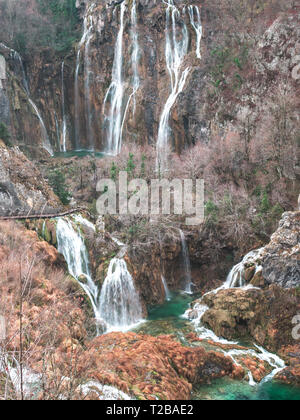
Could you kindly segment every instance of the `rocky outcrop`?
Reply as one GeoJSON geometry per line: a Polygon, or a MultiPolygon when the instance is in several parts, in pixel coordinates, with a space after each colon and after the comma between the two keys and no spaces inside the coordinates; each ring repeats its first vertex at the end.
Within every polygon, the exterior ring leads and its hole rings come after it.
{"type": "Polygon", "coordinates": [[[274,285],[265,290],[253,289],[246,290],[240,289],[228,289],[206,295],[203,299],[203,303],[207,305],[209,309],[204,315],[202,319],[204,323],[212,329],[217,335],[230,340],[235,339],[250,338],[269,350],[275,352],[285,346],[295,344],[292,334],[292,330],[293,326],[292,321],[297,314],[300,308],[300,300],[297,294],[274,285]]]}
{"type": "Polygon", "coordinates": [[[286,384],[300,387],[300,343],[288,346],[281,349],[280,355],[286,360],[288,367],[280,372],[280,373],[276,375],[275,380],[286,384]]]}
{"type": "Polygon", "coordinates": [[[285,288],[294,288],[300,286],[300,212],[290,212],[284,214],[280,222],[278,230],[273,235],[269,244],[265,247],[262,262],[263,271],[262,273],[264,278],[268,284],[276,284],[285,288]]]}
{"type": "Polygon", "coordinates": [[[35,167],[24,155],[18,148],[7,148],[0,140],[0,215],[4,216],[10,214],[14,215],[41,211],[44,213],[48,211],[53,212],[53,209],[61,209],[62,205],[49,186],[42,177],[40,173],[35,167]]]}
{"type": "Polygon", "coordinates": [[[202,348],[187,348],[173,340],[171,336],[152,337],[133,333],[111,333],[98,338],[89,344],[87,351],[81,356],[79,369],[85,372],[85,376],[100,383],[113,385],[119,389],[138,398],[151,400],[160,399],[190,399],[193,385],[209,383],[213,379],[233,375],[234,367],[232,360],[220,353],[206,351],[202,348]],[[85,370],[88,365],[88,371],[85,370]]]}

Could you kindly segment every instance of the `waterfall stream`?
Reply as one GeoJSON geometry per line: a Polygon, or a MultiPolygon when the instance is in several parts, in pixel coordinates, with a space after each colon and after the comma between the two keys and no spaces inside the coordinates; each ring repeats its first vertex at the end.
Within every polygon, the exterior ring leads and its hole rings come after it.
{"type": "Polygon", "coordinates": [[[198,6],[197,6],[192,5],[188,6],[188,11],[190,19],[190,22],[195,31],[196,35],[196,54],[197,58],[201,59],[201,43],[203,31],[201,20],[201,18],[200,11],[198,6]],[[196,18],[195,16],[196,13],[196,18]]]}
{"type": "Polygon", "coordinates": [[[54,155],[53,149],[51,145],[45,124],[40,112],[37,106],[31,98],[30,93],[29,86],[24,67],[23,60],[20,54],[16,51],[8,47],[2,43],[0,43],[0,47],[10,51],[12,57],[17,63],[19,67],[22,78],[22,82],[23,88],[27,96],[28,101],[33,109],[39,121],[40,125],[43,144],[44,149],[52,156],[54,155]]]}
{"type": "Polygon", "coordinates": [[[167,4],[168,6],[166,12],[166,36],[165,55],[167,67],[169,73],[171,84],[171,92],[163,109],[160,119],[157,143],[157,169],[159,173],[167,170],[168,150],[168,143],[170,131],[169,122],[171,110],[175,103],[180,93],[183,91],[190,69],[189,67],[184,68],[184,60],[188,51],[189,37],[187,26],[184,21],[180,22],[180,12],[176,7],[173,0],[169,0],[167,4]],[[180,29],[177,28],[180,24],[180,29]]]}
{"type": "Polygon", "coordinates": [[[105,128],[107,141],[106,152],[110,154],[115,155],[119,153],[121,148],[122,138],[123,106],[124,91],[123,78],[123,44],[124,22],[124,16],[126,8],[126,2],[121,3],[120,16],[120,26],[115,46],[113,69],[112,70],[112,80],[104,99],[103,110],[105,121],[105,128]]]}
{"type": "Polygon", "coordinates": [[[140,81],[138,69],[139,59],[139,45],[138,40],[137,21],[136,0],[133,0],[131,11],[131,35],[132,49],[131,60],[132,72],[133,74],[131,83],[132,87],[132,92],[129,97],[125,110],[122,124],[121,129],[121,137],[123,132],[123,131],[128,109],[132,101],[133,103],[133,108],[132,113],[135,114],[136,108],[136,93],[138,92],[140,85],[140,81]]]}
{"type": "Polygon", "coordinates": [[[102,287],[100,299],[100,314],[102,319],[107,323],[109,331],[114,331],[127,330],[141,322],[143,317],[142,308],[138,293],[136,292],[133,280],[127,268],[126,262],[122,259],[114,258],[110,263],[107,276],[102,287]]]}
{"type": "Polygon", "coordinates": [[[67,122],[66,118],[65,101],[65,96],[64,77],[64,71],[65,63],[63,60],[61,68],[61,84],[62,104],[62,121],[61,140],[60,144],[61,150],[61,151],[66,152],[67,146],[66,148],[67,134],[67,122]]]}
{"type": "Polygon", "coordinates": [[[168,287],[165,277],[162,274],[161,279],[162,277],[162,283],[164,288],[166,300],[169,301],[171,300],[171,294],[168,287]]]}
{"type": "MultiPolygon", "coordinates": [[[[79,73],[81,61],[81,48],[85,45],[84,63],[85,79],[85,103],[87,103],[90,109],[90,83],[89,85],[90,77],[90,67],[89,50],[89,46],[92,38],[93,24],[93,20],[91,14],[96,5],[93,2],[89,7],[84,17],[83,28],[83,32],[82,37],[79,43],[77,53],[76,59],[75,80],[75,84],[74,88],[75,98],[74,102],[75,112],[74,118],[75,122],[75,138],[76,150],[80,149],[81,132],[80,129],[80,105],[79,82],[79,73]]],[[[90,116],[88,116],[87,125],[90,120],[90,116]]]]}
{"type": "Polygon", "coordinates": [[[184,268],[184,291],[187,293],[192,294],[192,279],[191,268],[189,252],[184,233],[181,229],[180,233],[182,252],[182,256],[184,268]]]}
{"type": "MultiPolygon", "coordinates": [[[[255,345],[257,350],[250,349],[244,350],[239,350],[235,349],[228,351],[222,350],[224,354],[232,358],[237,365],[240,365],[235,358],[239,356],[247,356],[247,355],[255,357],[264,362],[267,362],[274,370],[262,381],[264,382],[272,380],[276,374],[286,367],[284,361],[280,359],[277,355],[271,353],[259,346],[255,345]]],[[[251,252],[245,256],[242,262],[233,267],[225,283],[219,288],[207,293],[208,294],[213,293],[217,293],[221,290],[232,288],[241,288],[246,289],[253,286],[246,286],[244,278],[245,264],[254,263],[259,260],[264,248],[262,248],[251,252]]],[[[192,321],[199,337],[204,340],[211,340],[218,344],[238,345],[239,343],[234,341],[230,341],[220,338],[211,330],[205,327],[201,322],[205,313],[210,308],[203,304],[200,299],[200,301],[196,303],[193,309],[197,314],[197,317],[192,321]]],[[[249,372],[249,383],[252,387],[257,385],[254,381],[251,372],[249,372]]],[[[188,318],[189,309],[184,316],[188,318]]],[[[262,268],[258,265],[256,269],[258,271],[262,268]]]]}
{"type": "Polygon", "coordinates": [[[79,283],[88,296],[91,302],[95,316],[96,322],[101,320],[99,309],[98,300],[99,293],[98,288],[93,281],[89,267],[89,258],[87,249],[82,235],[79,228],[75,229],[74,225],[71,220],[59,218],[57,222],[56,230],[57,234],[58,251],[63,255],[67,263],[69,272],[79,283]]]}
{"type": "Polygon", "coordinates": [[[142,320],[142,306],[132,278],[127,268],[125,260],[116,258],[112,259],[110,263],[107,275],[101,290],[101,295],[99,289],[93,281],[89,266],[89,255],[80,228],[75,226],[74,222],[80,225],[85,225],[95,231],[95,226],[90,222],[79,215],[73,217],[73,220],[60,218],[58,219],[56,228],[57,234],[58,250],[64,257],[67,263],[70,274],[77,280],[88,296],[91,301],[96,321],[98,321],[98,325],[105,323],[108,331],[120,331],[127,330],[131,328],[142,320]]]}
{"type": "Polygon", "coordinates": [[[35,113],[38,118],[40,124],[42,137],[43,139],[43,146],[46,151],[51,155],[49,156],[53,156],[54,154],[48,135],[46,127],[39,110],[37,106],[28,95],[28,100],[35,112],[35,113]]]}

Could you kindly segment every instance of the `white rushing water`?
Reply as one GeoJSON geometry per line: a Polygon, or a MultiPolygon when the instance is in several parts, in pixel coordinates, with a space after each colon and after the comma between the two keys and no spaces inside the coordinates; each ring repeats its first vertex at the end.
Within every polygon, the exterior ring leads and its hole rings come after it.
{"type": "Polygon", "coordinates": [[[23,60],[20,54],[16,51],[8,47],[4,44],[0,42],[0,47],[4,48],[10,52],[11,56],[17,63],[19,67],[22,78],[22,84],[25,92],[27,96],[28,101],[32,107],[39,121],[41,130],[42,139],[42,143],[45,150],[52,156],[54,155],[53,149],[51,144],[45,124],[40,112],[37,106],[31,98],[30,93],[29,86],[24,67],[23,60]]]}
{"type": "Polygon", "coordinates": [[[60,145],[61,149],[59,149],[63,152],[66,152],[67,146],[66,147],[67,137],[67,123],[65,105],[65,95],[64,76],[64,71],[65,63],[63,60],[61,68],[61,85],[62,105],[62,121],[61,138],[60,145]]]}
{"type": "Polygon", "coordinates": [[[107,332],[112,331],[124,331],[129,329],[142,320],[142,306],[132,278],[127,268],[126,262],[122,259],[115,258],[111,260],[106,278],[102,287],[101,292],[93,281],[89,266],[89,255],[80,228],[75,224],[84,225],[95,231],[95,226],[80,215],[76,215],[71,219],[58,218],[56,229],[57,233],[58,251],[63,254],[67,263],[70,274],[77,280],[88,296],[92,304],[96,320],[100,326],[104,323],[107,328],[107,332]]]}
{"type": "Polygon", "coordinates": [[[180,93],[183,91],[190,69],[189,67],[184,67],[185,58],[188,52],[189,36],[187,27],[183,19],[181,19],[180,11],[176,7],[173,0],[169,0],[167,4],[166,17],[166,36],[165,55],[167,67],[169,73],[171,85],[171,92],[164,106],[160,119],[157,143],[157,172],[164,172],[167,168],[168,152],[170,131],[169,122],[171,109],[174,105],[180,93]]]}
{"type": "Polygon", "coordinates": [[[87,138],[90,150],[94,150],[94,146],[95,146],[92,128],[92,118],[91,95],[91,87],[90,89],[91,78],[93,73],[91,69],[90,48],[90,44],[92,40],[93,36],[93,21],[90,17],[90,28],[87,36],[87,40],[85,44],[84,59],[84,72],[85,78],[84,76],[85,84],[85,113],[87,133],[87,138]]]}
{"type": "MultiPolygon", "coordinates": [[[[233,288],[238,288],[247,289],[248,287],[245,282],[245,268],[251,264],[256,264],[256,269],[257,273],[262,268],[259,265],[260,258],[265,248],[262,248],[257,250],[253,251],[246,255],[240,263],[233,267],[225,283],[220,287],[208,293],[217,293],[222,290],[233,288]]],[[[228,351],[223,351],[224,355],[231,357],[236,364],[239,365],[236,358],[240,356],[250,356],[255,357],[264,362],[267,362],[273,369],[271,373],[267,376],[266,376],[262,382],[266,382],[272,380],[276,374],[285,368],[285,362],[276,355],[269,352],[263,348],[257,345],[254,345],[257,350],[249,349],[244,350],[236,349],[228,351]]],[[[198,315],[192,321],[200,339],[211,340],[218,344],[237,345],[240,343],[234,341],[229,341],[219,337],[211,330],[205,327],[202,322],[203,315],[209,310],[209,307],[202,303],[202,299],[194,305],[193,312],[198,315]]],[[[249,371],[248,375],[249,379],[249,383],[252,387],[257,385],[254,380],[251,372],[249,371]]],[[[184,318],[189,318],[190,309],[185,313],[184,318]]]]}
{"type": "Polygon", "coordinates": [[[37,117],[39,121],[40,125],[44,149],[52,156],[54,155],[53,149],[50,142],[45,124],[39,110],[37,106],[32,100],[29,96],[28,99],[28,100],[34,110],[37,117]]]}
{"type": "Polygon", "coordinates": [[[127,112],[132,101],[133,107],[132,112],[134,116],[136,109],[136,93],[138,92],[140,85],[140,79],[138,70],[140,49],[139,46],[138,38],[137,19],[136,0],[133,0],[131,11],[131,36],[132,50],[131,59],[132,73],[133,73],[131,82],[132,88],[132,92],[129,97],[124,114],[123,120],[121,128],[121,141],[125,122],[126,120],[127,112]]]}
{"type": "Polygon", "coordinates": [[[184,232],[180,229],[180,233],[182,252],[182,256],[184,271],[184,291],[187,293],[192,294],[192,281],[191,266],[189,252],[188,246],[185,237],[184,232]]]}
{"type": "Polygon", "coordinates": [[[143,316],[141,302],[138,294],[135,288],[133,280],[127,268],[126,262],[123,259],[113,258],[110,263],[107,276],[102,287],[100,299],[100,317],[107,323],[109,331],[125,331],[142,321],[143,316]]]}
{"type": "Polygon", "coordinates": [[[166,281],[165,277],[162,274],[161,279],[162,277],[162,283],[164,288],[166,300],[169,301],[171,300],[171,294],[166,281]]]}
{"type": "Polygon", "coordinates": [[[202,25],[200,12],[199,7],[194,5],[190,5],[189,7],[188,5],[188,11],[190,19],[191,24],[195,31],[196,35],[196,54],[197,58],[201,59],[201,42],[203,33],[203,29],[202,25]]]}
{"type": "Polygon", "coordinates": [[[123,111],[124,86],[123,77],[123,44],[124,22],[124,16],[126,8],[126,2],[122,2],[120,10],[120,26],[115,46],[113,67],[112,72],[112,80],[104,99],[103,110],[105,121],[106,143],[106,152],[109,154],[116,155],[120,152],[122,143],[122,133],[123,111]]]}
{"type": "Polygon", "coordinates": [[[95,317],[95,319],[99,321],[101,320],[98,301],[99,301],[99,293],[98,288],[93,281],[90,271],[89,264],[89,258],[88,251],[85,244],[84,239],[80,230],[79,227],[75,228],[74,223],[69,219],[58,218],[56,229],[57,236],[58,250],[64,257],[67,263],[69,272],[79,283],[86,293],[91,301],[95,317]]]}
{"type": "MultiPolygon", "coordinates": [[[[78,46],[76,61],[75,78],[75,84],[74,88],[75,92],[75,98],[74,102],[75,112],[75,139],[76,149],[80,149],[81,132],[80,121],[80,104],[79,81],[79,73],[81,61],[81,51],[83,46],[85,45],[84,63],[85,79],[85,103],[90,104],[90,69],[89,46],[92,38],[93,26],[93,20],[91,14],[96,5],[93,2],[88,8],[86,13],[84,17],[83,26],[83,34],[78,46]]],[[[90,116],[88,116],[87,125],[90,120],[90,116]]]]}
{"type": "Polygon", "coordinates": [[[246,286],[245,273],[245,267],[255,264],[256,266],[256,273],[262,268],[254,263],[259,260],[263,253],[264,248],[260,248],[260,249],[252,251],[246,255],[240,263],[233,267],[233,268],[229,274],[225,283],[222,287],[222,289],[226,289],[238,287],[242,287],[246,286]]]}

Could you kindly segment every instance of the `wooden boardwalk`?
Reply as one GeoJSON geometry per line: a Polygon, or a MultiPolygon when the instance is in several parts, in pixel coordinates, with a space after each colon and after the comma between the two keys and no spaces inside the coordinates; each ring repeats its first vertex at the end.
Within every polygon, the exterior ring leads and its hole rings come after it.
{"type": "Polygon", "coordinates": [[[81,212],[89,213],[89,211],[85,208],[74,208],[76,209],[67,210],[63,212],[62,212],[47,214],[39,213],[41,214],[31,214],[29,213],[21,215],[14,215],[0,216],[0,221],[7,220],[19,220],[40,219],[48,219],[67,216],[70,215],[81,212]]]}

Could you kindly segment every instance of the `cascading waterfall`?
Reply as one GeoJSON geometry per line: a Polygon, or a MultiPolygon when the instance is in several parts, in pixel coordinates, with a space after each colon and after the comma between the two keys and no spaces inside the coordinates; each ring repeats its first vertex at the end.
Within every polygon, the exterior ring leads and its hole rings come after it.
{"type": "Polygon", "coordinates": [[[139,60],[139,47],[138,38],[137,23],[137,19],[136,0],[134,0],[132,5],[131,12],[131,34],[132,50],[131,59],[132,71],[133,75],[131,85],[132,83],[132,92],[129,97],[124,114],[121,130],[121,137],[122,135],[124,126],[126,119],[128,109],[131,102],[133,102],[133,108],[132,113],[135,114],[136,108],[136,93],[138,92],[140,85],[140,79],[138,70],[139,60]]]}
{"type": "Polygon", "coordinates": [[[181,14],[174,4],[174,0],[168,0],[168,6],[166,12],[166,40],[165,53],[167,68],[170,76],[171,86],[171,92],[163,109],[160,119],[157,143],[157,171],[160,172],[167,170],[168,149],[168,143],[170,131],[169,122],[171,110],[175,103],[180,93],[183,91],[190,70],[189,66],[184,69],[184,60],[188,51],[189,38],[187,26],[184,21],[181,23],[182,29],[178,31],[178,23],[181,14]]]}
{"type": "Polygon", "coordinates": [[[22,84],[25,92],[27,96],[28,101],[32,107],[39,121],[40,125],[44,149],[52,156],[54,155],[53,149],[51,145],[45,124],[43,120],[40,112],[37,106],[30,97],[30,93],[28,81],[26,75],[22,58],[18,52],[8,47],[2,43],[0,43],[0,47],[10,51],[12,58],[17,61],[19,67],[21,72],[22,78],[22,84]]]}
{"type": "Polygon", "coordinates": [[[6,46],[5,44],[1,43],[0,42],[0,47],[5,49],[9,51],[11,53],[11,57],[17,62],[20,68],[22,79],[22,81],[23,87],[29,97],[29,88],[27,79],[26,75],[22,58],[18,52],[6,46]]]}
{"type": "MultiPolygon", "coordinates": [[[[257,358],[264,362],[267,362],[273,369],[271,373],[263,379],[263,383],[272,380],[274,376],[286,367],[284,361],[276,355],[269,352],[259,346],[255,345],[257,350],[250,349],[244,350],[233,349],[229,351],[222,350],[224,354],[232,358],[235,364],[240,365],[235,358],[239,356],[252,356],[257,358]]],[[[221,290],[232,288],[246,288],[244,279],[245,265],[251,263],[255,264],[260,258],[265,248],[262,248],[251,252],[244,257],[243,261],[235,266],[230,272],[226,281],[223,286],[206,294],[217,293],[221,290]]],[[[234,346],[240,344],[237,342],[220,338],[211,330],[205,327],[202,322],[203,315],[209,310],[209,307],[203,304],[201,300],[195,304],[193,311],[197,313],[197,317],[192,321],[199,337],[204,340],[211,340],[216,343],[234,346]]],[[[249,372],[249,383],[252,387],[257,385],[253,379],[251,372],[249,372]]],[[[189,309],[183,317],[188,318],[189,309]]],[[[256,271],[262,270],[260,266],[257,266],[256,271]]]]}
{"type": "Polygon", "coordinates": [[[182,250],[182,256],[184,268],[184,282],[185,280],[184,291],[187,293],[192,294],[192,279],[191,268],[189,252],[184,233],[181,229],[180,234],[182,250]]]}
{"type": "Polygon", "coordinates": [[[105,117],[104,123],[107,141],[106,150],[108,154],[116,155],[121,151],[122,137],[122,131],[123,115],[122,111],[123,107],[124,90],[123,77],[123,44],[124,22],[124,16],[126,8],[126,2],[121,3],[120,18],[120,26],[115,47],[114,62],[112,72],[112,80],[105,97],[103,107],[104,119],[105,117]]]}
{"type": "MultiPolygon", "coordinates": [[[[74,225],[71,220],[59,218],[57,222],[56,230],[57,236],[58,250],[64,257],[67,263],[69,272],[79,283],[86,293],[91,301],[96,320],[99,321],[101,320],[99,309],[99,293],[98,288],[93,281],[91,275],[89,267],[89,259],[88,252],[79,228],[75,229],[74,225]]],[[[81,222],[81,219],[77,219],[78,222],[81,222]]],[[[76,218],[74,218],[75,222],[76,218]]]]}
{"type": "Polygon", "coordinates": [[[262,269],[262,267],[258,266],[254,263],[259,260],[262,255],[264,248],[260,248],[260,249],[252,251],[246,255],[240,263],[233,267],[233,268],[229,274],[225,283],[220,289],[225,289],[238,287],[242,287],[246,286],[245,273],[245,267],[250,265],[251,263],[256,265],[256,273],[262,269]]]}
{"type": "Polygon", "coordinates": [[[100,317],[107,323],[109,331],[114,331],[127,330],[142,321],[142,316],[143,316],[141,303],[132,278],[127,268],[126,262],[123,259],[113,258],[110,263],[107,276],[102,287],[100,299],[100,317]]]}
{"type": "Polygon", "coordinates": [[[161,279],[162,277],[162,283],[164,288],[166,300],[169,301],[171,300],[171,294],[166,281],[165,277],[162,274],[161,279]]]}
{"type": "Polygon", "coordinates": [[[93,22],[90,18],[90,29],[88,33],[87,40],[85,45],[84,60],[85,87],[85,111],[86,117],[87,137],[90,150],[94,150],[94,141],[92,127],[92,118],[91,97],[90,99],[91,93],[90,84],[92,75],[90,55],[90,44],[93,37],[93,32],[92,34],[93,26],[93,22]]]}
{"type": "Polygon", "coordinates": [[[66,152],[67,131],[67,122],[65,108],[65,96],[64,77],[64,71],[65,63],[63,60],[61,68],[61,84],[62,104],[62,121],[61,140],[61,151],[66,152]]]}
{"type": "Polygon", "coordinates": [[[197,6],[192,5],[188,6],[188,11],[190,19],[190,22],[195,31],[196,35],[196,54],[197,58],[201,59],[201,42],[203,33],[203,29],[201,19],[200,11],[198,6],[197,6]]]}
{"type": "Polygon", "coordinates": [[[43,139],[43,147],[52,157],[54,154],[48,135],[46,127],[39,110],[37,106],[28,95],[28,100],[35,112],[36,116],[37,116],[40,123],[42,137],[43,139]]]}
{"type": "MultiPolygon", "coordinates": [[[[86,41],[89,45],[85,47],[85,52],[84,56],[85,60],[85,99],[89,102],[90,90],[89,86],[90,68],[90,63],[86,63],[86,58],[89,62],[89,46],[91,41],[93,28],[93,20],[90,14],[96,5],[93,2],[88,9],[85,15],[83,25],[83,34],[79,44],[77,54],[76,60],[75,81],[75,88],[74,86],[75,94],[75,100],[74,104],[75,108],[75,140],[76,148],[79,149],[80,147],[80,111],[79,107],[80,103],[79,86],[79,72],[81,61],[81,50],[86,41]],[[87,73],[88,75],[88,83],[86,80],[87,73]]],[[[88,115],[87,125],[90,118],[88,115]]]]}

